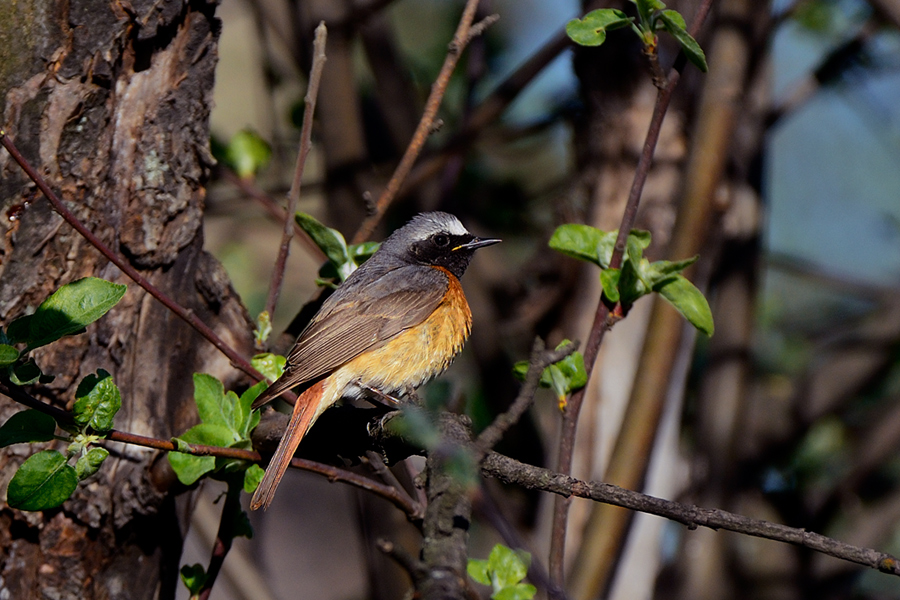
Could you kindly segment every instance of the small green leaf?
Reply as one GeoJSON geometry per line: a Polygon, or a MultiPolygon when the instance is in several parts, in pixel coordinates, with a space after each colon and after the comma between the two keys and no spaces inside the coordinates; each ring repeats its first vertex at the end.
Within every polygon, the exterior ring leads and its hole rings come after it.
{"type": "Polygon", "coordinates": [[[6,366],[15,363],[19,356],[18,350],[13,346],[6,344],[0,344],[0,366],[6,366]]]}
{"type": "Polygon", "coordinates": [[[268,379],[273,381],[279,378],[283,373],[286,362],[285,357],[270,353],[262,353],[254,356],[251,360],[251,365],[268,379]]]}
{"type": "Polygon", "coordinates": [[[686,31],[685,22],[682,16],[675,11],[669,10],[664,10],[659,15],[659,21],[663,26],[680,44],[687,58],[704,73],[708,71],[708,66],[704,52],[700,46],[692,36],[686,31]]]}
{"type": "Polygon", "coordinates": [[[20,326],[8,328],[11,335],[15,331],[15,341],[27,341],[29,351],[54,341],[64,336],[78,332],[101,317],[120,301],[127,289],[125,285],[115,284],[95,277],[87,277],[62,286],[42,303],[28,320],[28,333],[25,339],[21,338],[20,326]]]}
{"type": "Polygon", "coordinates": [[[620,269],[605,269],[600,272],[600,280],[604,295],[612,302],[617,302],[620,300],[620,296],[618,286],[621,273],[620,269]]]}
{"type": "Polygon", "coordinates": [[[14,364],[9,371],[10,381],[16,385],[21,386],[32,384],[40,380],[43,374],[33,358],[29,358],[24,362],[19,362],[14,364]]]}
{"type": "Polygon", "coordinates": [[[361,265],[377,251],[380,247],[380,243],[370,241],[357,244],[353,244],[348,247],[349,255],[357,266],[361,265]]]}
{"type": "Polygon", "coordinates": [[[225,158],[230,167],[243,179],[254,175],[267,165],[271,157],[272,153],[270,145],[255,132],[248,129],[244,129],[233,136],[229,142],[225,151],[225,158]]]}
{"type": "Polygon", "coordinates": [[[629,26],[633,20],[620,10],[606,8],[594,10],[588,13],[581,19],[573,19],[566,24],[566,34],[576,43],[583,46],[599,46],[605,41],[607,32],[629,26]]]}
{"type": "Polygon", "coordinates": [[[54,450],[46,450],[31,456],[23,462],[9,483],[7,491],[7,504],[14,508],[30,511],[39,511],[57,507],[70,497],[76,488],[78,480],[74,468],[67,464],[66,456],[54,450]]]}
{"type": "Polygon", "coordinates": [[[242,427],[238,431],[239,436],[243,439],[248,439],[253,429],[258,425],[260,418],[260,410],[252,411],[252,403],[267,386],[266,382],[260,382],[244,391],[239,400],[241,407],[241,411],[250,416],[243,421],[242,427]]]}
{"type": "Polygon", "coordinates": [[[235,515],[235,522],[233,526],[233,533],[235,538],[240,537],[244,537],[252,540],[254,532],[250,521],[246,511],[242,510],[235,515]]]}
{"type": "Polygon", "coordinates": [[[272,325],[270,316],[268,312],[264,310],[258,315],[254,334],[256,346],[261,347],[263,343],[267,340],[272,330],[272,325]]]}
{"type": "Polygon", "coordinates": [[[76,461],[75,468],[76,475],[79,482],[96,473],[109,454],[106,449],[98,447],[93,447],[76,461]]]}
{"type": "Polygon", "coordinates": [[[699,256],[694,257],[680,261],[656,261],[650,264],[647,270],[647,278],[649,281],[649,285],[654,286],[673,275],[681,272],[698,260],[699,256]]]}
{"type": "Polygon", "coordinates": [[[712,336],[714,332],[714,325],[712,315],[707,300],[699,290],[689,281],[681,275],[676,275],[653,287],[657,292],[674,307],[696,328],[707,336],[712,336]]]}
{"type": "Polygon", "coordinates": [[[473,580],[484,585],[491,585],[491,580],[488,571],[488,561],[483,559],[469,559],[467,562],[467,573],[473,580]]]}
{"type": "Polygon", "coordinates": [[[0,447],[4,447],[18,443],[35,443],[53,440],[56,423],[54,419],[49,415],[33,409],[29,409],[13,414],[0,428],[0,447]]]}
{"type": "Polygon", "coordinates": [[[310,237],[323,252],[337,270],[342,281],[355,269],[355,264],[352,263],[345,239],[340,232],[324,225],[308,214],[298,212],[295,216],[295,221],[310,237]]]}
{"type": "Polygon", "coordinates": [[[198,563],[191,565],[184,565],[180,570],[181,580],[187,588],[192,597],[200,593],[204,586],[207,580],[207,576],[204,567],[198,563]]]}
{"type": "Polygon", "coordinates": [[[617,232],[605,232],[590,226],[581,224],[566,224],[558,226],[548,243],[549,247],[571,257],[591,262],[603,268],[608,267],[617,236],[617,232]]]}
{"type": "MultiPolygon", "coordinates": [[[[169,452],[168,459],[180,482],[186,485],[191,485],[204,475],[216,469],[216,458],[212,456],[196,456],[179,452],[169,452]]],[[[227,447],[235,441],[234,433],[226,426],[202,423],[193,427],[178,439],[182,442],[223,447],[227,447]]]]}
{"type": "Polygon", "coordinates": [[[80,427],[89,426],[99,432],[105,432],[112,429],[115,416],[122,404],[120,392],[109,373],[102,369],[98,369],[97,373],[86,376],[80,383],[76,391],[76,401],[73,408],[73,418],[80,427]]]}
{"type": "Polygon", "coordinates": [[[195,373],[193,377],[194,387],[194,397],[201,421],[205,424],[222,426],[234,430],[235,417],[234,412],[234,403],[226,400],[223,383],[213,376],[202,373],[195,373]]]}
{"type": "Polygon", "coordinates": [[[255,492],[265,472],[258,464],[253,464],[245,470],[243,484],[243,488],[246,493],[251,494],[255,492]]]}
{"type": "MultiPolygon", "coordinates": [[[[631,229],[626,239],[631,240],[642,250],[646,250],[650,245],[652,240],[651,231],[636,229],[631,229]]],[[[616,230],[616,236],[618,233],[616,230]]]]}
{"type": "Polygon", "coordinates": [[[631,0],[637,7],[642,25],[649,26],[652,21],[653,15],[658,10],[665,8],[665,4],[659,0],[631,0]]]}
{"type": "Polygon", "coordinates": [[[531,555],[523,551],[518,552],[500,544],[495,544],[488,558],[488,566],[494,575],[493,580],[497,590],[514,585],[524,579],[531,561],[531,555]]]}
{"type": "Polygon", "coordinates": [[[519,583],[512,586],[506,587],[491,595],[491,600],[531,600],[536,594],[537,589],[534,585],[525,583],[519,583]]]}

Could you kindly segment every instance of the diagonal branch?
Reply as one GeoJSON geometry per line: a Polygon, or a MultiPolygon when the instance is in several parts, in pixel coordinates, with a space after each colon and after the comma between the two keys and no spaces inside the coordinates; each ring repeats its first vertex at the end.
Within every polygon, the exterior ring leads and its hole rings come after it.
{"type": "Polygon", "coordinates": [[[264,376],[260,373],[242,356],[222,339],[190,310],[180,305],[138,273],[130,263],[110,249],[71,212],[38,172],[27,161],[4,130],[0,128],[0,142],[22,169],[48,199],[56,212],[105,257],[148,293],[198,332],[229,358],[233,365],[257,381],[264,381],[264,376]]]}
{"type": "Polygon", "coordinates": [[[275,307],[281,290],[290,244],[294,231],[294,216],[300,196],[301,182],[307,158],[311,147],[312,125],[318,91],[326,58],[325,49],[327,29],[323,20],[316,28],[313,46],[313,58],[305,100],[305,109],[301,128],[300,143],[292,184],[288,194],[288,199],[281,242],[274,269],[265,309],[271,319],[274,315],[275,307]]]}
{"type": "Polygon", "coordinates": [[[470,38],[470,32],[479,0],[467,0],[462,16],[441,69],[428,97],[422,117],[405,152],[388,183],[375,204],[371,213],[362,223],[352,239],[352,243],[360,243],[368,239],[394,199],[412,168],[433,128],[437,113],[455,67],[470,38]]]}

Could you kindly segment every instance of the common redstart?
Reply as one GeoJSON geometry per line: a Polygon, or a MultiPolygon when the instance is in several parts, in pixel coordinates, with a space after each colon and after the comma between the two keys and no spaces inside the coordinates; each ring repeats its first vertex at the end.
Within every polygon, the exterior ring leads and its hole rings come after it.
{"type": "Polygon", "coordinates": [[[441,212],[430,212],[419,215],[385,239],[378,251],[347,278],[325,302],[300,335],[288,356],[284,373],[254,400],[253,408],[258,408],[291,388],[300,388],[288,426],[251,501],[251,508],[268,507],[298,445],[315,420],[328,408],[343,397],[360,398],[368,392],[389,397],[412,390],[444,371],[462,348],[471,330],[472,315],[459,281],[476,249],[497,243],[499,239],[482,239],[470,234],[455,216],[441,212]]]}

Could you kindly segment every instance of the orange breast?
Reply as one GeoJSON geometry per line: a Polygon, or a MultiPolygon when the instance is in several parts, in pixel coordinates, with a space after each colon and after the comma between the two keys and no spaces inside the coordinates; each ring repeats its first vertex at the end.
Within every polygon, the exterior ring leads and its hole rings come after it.
{"type": "MultiPolygon", "coordinates": [[[[404,331],[380,348],[363,354],[341,367],[332,376],[339,390],[358,382],[392,395],[411,387],[416,388],[445,370],[462,348],[471,330],[472,316],[458,278],[441,268],[449,278],[449,286],[444,298],[429,318],[420,324],[404,331]]],[[[345,393],[353,394],[356,390],[347,389],[345,393]]]]}

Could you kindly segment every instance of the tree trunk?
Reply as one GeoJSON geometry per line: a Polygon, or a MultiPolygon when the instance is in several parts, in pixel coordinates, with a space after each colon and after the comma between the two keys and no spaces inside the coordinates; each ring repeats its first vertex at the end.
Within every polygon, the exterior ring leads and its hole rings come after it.
{"type": "MultiPolygon", "coordinates": [[[[201,216],[210,164],[208,121],[220,25],[215,16],[215,3],[135,0],[129,4],[68,0],[34,0],[8,5],[0,22],[0,103],[7,132],[77,216],[108,245],[128,258],[148,279],[211,326],[222,338],[247,354],[251,349],[249,320],[219,264],[202,250],[201,216]]],[[[4,324],[32,309],[59,286],[89,274],[130,285],[123,301],[85,332],[33,352],[40,367],[57,378],[49,385],[32,387],[29,392],[62,407],[71,402],[79,379],[101,367],[109,371],[122,391],[123,407],[116,419],[116,429],[164,438],[181,434],[197,419],[189,383],[193,372],[202,371],[233,381],[235,372],[219,352],[130,281],[55,214],[4,151],[0,157],[0,193],[6,230],[0,256],[0,321],[4,324]]],[[[175,594],[186,504],[175,502],[174,477],[164,456],[140,448],[107,445],[112,454],[96,476],[84,482],[60,510],[26,514],[0,504],[0,589],[12,598],[170,598],[175,594]]],[[[0,454],[0,469],[4,485],[33,446],[17,445],[0,454]]],[[[0,398],[0,416],[4,419],[20,408],[0,398]]]]}

